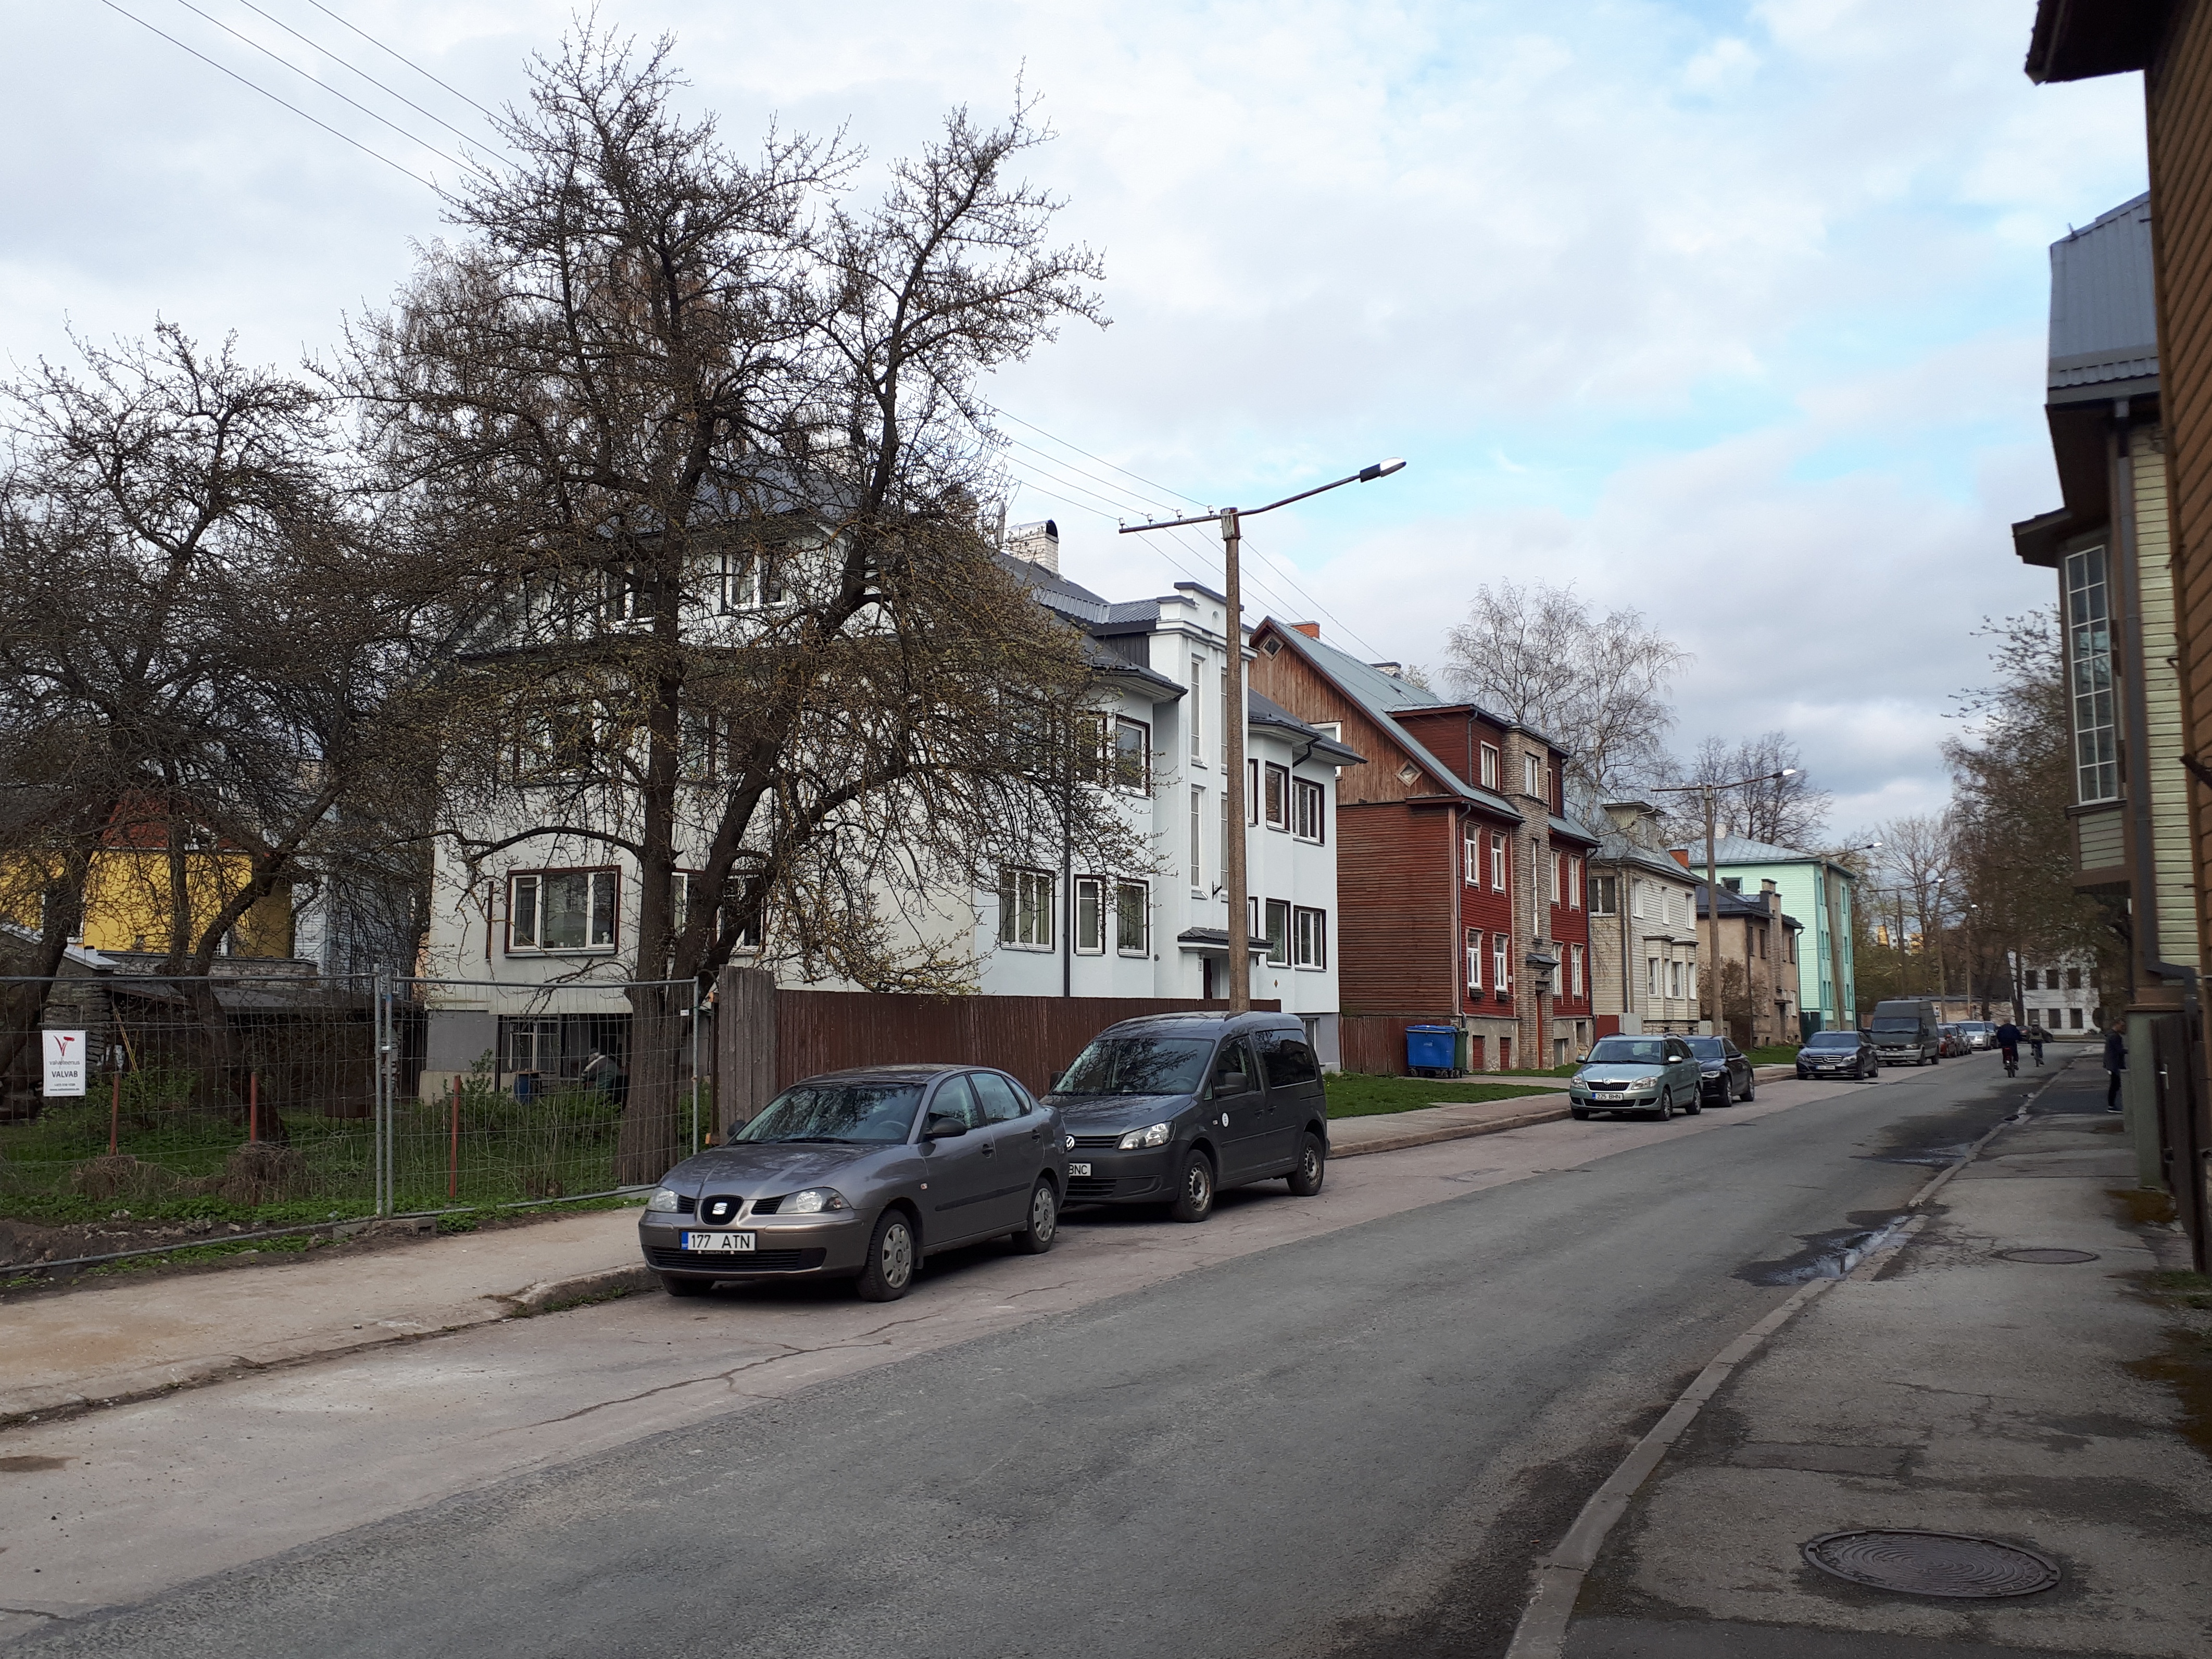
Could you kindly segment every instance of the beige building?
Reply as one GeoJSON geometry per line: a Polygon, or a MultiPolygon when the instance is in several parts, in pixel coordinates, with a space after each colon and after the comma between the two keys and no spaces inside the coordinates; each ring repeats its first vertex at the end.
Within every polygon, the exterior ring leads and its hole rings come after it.
{"type": "MultiPolygon", "coordinates": [[[[1799,960],[1802,925],[1784,913],[1774,879],[1761,879],[1758,892],[1744,892],[1736,879],[1723,878],[1720,892],[1717,943],[1721,998],[1720,1013],[1727,1032],[1741,1047],[1748,1048],[1800,1040],[1799,960]]],[[[1697,903],[1701,927],[1708,915],[1708,895],[1699,882],[1697,903]]]]}
{"type": "Polygon", "coordinates": [[[1657,807],[1645,801],[1609,802],[1602,808],[1609,823],[1589,860],[1589,927],[1595,1017],[1598,1032],[1693,1032],[1700,1028],[1697,896],[1699,884],[1666,849],[1657,807]]]}

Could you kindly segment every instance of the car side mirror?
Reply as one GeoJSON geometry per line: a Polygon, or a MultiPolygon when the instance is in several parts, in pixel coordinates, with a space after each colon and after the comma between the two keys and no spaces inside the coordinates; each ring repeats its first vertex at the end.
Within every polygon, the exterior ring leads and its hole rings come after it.
{"type": "Polygon", "coordinates": [[[1250,1091],[1250,1085],[1247,1074],[1241,1073],[1231,1073],[1218,1075],[1213,1085],[1212,1096],[1217,1099],[1239,1095],[1250,1091]]]}
{"type": "Polygon", "coordinates": [[[933,1115],[927,1120],[924,1132],[924,1138],[933,1139],[955,1138],[963,1135],[968,1132],[968,1126],[960,1119],[948,1115],[933,1115]]]}

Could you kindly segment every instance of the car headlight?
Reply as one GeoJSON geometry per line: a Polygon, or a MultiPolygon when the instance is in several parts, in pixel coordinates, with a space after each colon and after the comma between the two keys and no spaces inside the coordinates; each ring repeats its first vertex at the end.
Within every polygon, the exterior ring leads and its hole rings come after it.
{"type": "Polygon", "coordinates": [[[1662,1080],[1658,1074],[1648,1074],[1635,1079],[1631,1086],[1640,1088],[1656,1086],[1662,1080]]]}
{"type": "Polygon", "coordinates": [[[1132,1150],[1159,1146],[1166,1143],[1171,1134],[1171,1126],[1164,1121],[1141,1129],[1133,1130],[1121,1135],[1117,1146],[1121,1150],[1132,1150]]]}
{"type": "Polygon", "coordinates": [[[779,1213],[811,1214],[845,1210],[850,1207],[841,1194],[830,1188],[812,1188],[791,1194],[779,1207],[779,1213]]]}
{"type": "Polygon", "coordinates": [[[679,1209],[679,1195],[672,1189],[662,1188],[652,1194],[645,1205],[648,1212],[673,1212],[679,1209]]]}

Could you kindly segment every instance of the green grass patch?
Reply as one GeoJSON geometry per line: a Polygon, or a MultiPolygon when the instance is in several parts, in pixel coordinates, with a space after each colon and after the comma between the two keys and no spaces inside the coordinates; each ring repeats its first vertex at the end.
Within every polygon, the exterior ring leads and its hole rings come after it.
{"type": "Polygon", "coordinates": [[[2168,1301],[2195,1310],[2212,1310],[2212,1277],[2185,1270],[2153,1272],[2144,1276],[2144,1282],[2154,1293],[2168,1301]]]}
{"type": "Polygon", "coordinates": [[[1747,1058],[1755,1066],[1794,1063],[1801,1045],[1783,1042],[1746,1050],[1747,1058]]]}
{"type": "Polygon", "coordinates": [[[1443,1080],[1339,1073],[1324,1078],[1328,1117],[1337,1119],[1396,1113],[1446,1103],[1477,1103],[1540,1095],[1549,1096],[1557,1091],[1466,1079],[1443,1080]]]}

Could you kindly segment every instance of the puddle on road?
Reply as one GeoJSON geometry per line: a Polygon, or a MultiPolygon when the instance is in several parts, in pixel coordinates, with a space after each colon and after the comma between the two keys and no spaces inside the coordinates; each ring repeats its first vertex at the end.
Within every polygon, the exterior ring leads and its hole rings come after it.
{"type": "Polygon", "coordinates": [[[1757,1285],[1797,1286],[1820,1279],[1841,1279],[1873,1252],[1891,1240],[1910,1218],[1910,1212],[1856,1213],[1850,1227],[1799,1237],[1806,1248],[1783,1260],[1750,1263],[1738,1269],[1733,1276],[1757,1285]]]}
{"type": "Polygon", "coordinates": [[[1902,1147],[1868,1155],[1874,1161],[1877,1161],[1942,1168],[1955,1164],[1966,1156],[1975,1144],[1970,1141],[1939,1146],[1902,1147]]]}

